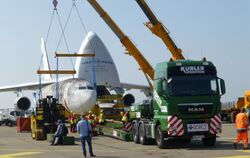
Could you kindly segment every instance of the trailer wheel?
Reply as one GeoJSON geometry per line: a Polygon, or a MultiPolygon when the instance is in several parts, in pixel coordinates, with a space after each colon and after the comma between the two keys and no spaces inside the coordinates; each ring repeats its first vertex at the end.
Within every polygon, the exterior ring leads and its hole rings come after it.
{"type": "Polygon", "coordinates": [[[204,146],[209,146],[210,147],[215,145],[216,141],[216,136],[212,136],[212,137],[203,138],[202,141],[204,146]]]}
{"type": "Polygon", "coordinates": [[[138,132],[138,128],[137,123],[134,123],[133,125],[132,132],[133,136],[133,140],[135,144],[139,144],[139,139],[138,132]]]}
{"type": "Polygon", "coordinates": [[[145,130],[144,125],[142,122],[139,126],[139,136],[140,144],[145,145],[149,144],[148,143],[148,139],[147,139],[145,130]]]}
{"type": "Polygon", "coordinates": [[[156,145],[161,149],[162,149],[166,147],[166,141],[165,143],[163,133],[161,129],[161,125],[158,125],[156,131],[156,145]]]}

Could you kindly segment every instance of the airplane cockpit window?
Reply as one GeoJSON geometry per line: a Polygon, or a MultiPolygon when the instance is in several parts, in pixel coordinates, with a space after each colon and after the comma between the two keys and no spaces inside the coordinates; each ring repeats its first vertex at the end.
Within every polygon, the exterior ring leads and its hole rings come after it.
{"type": "Polygon", "coordinates": [[[79,90],[83,90],[88,88],[84,86],[79,86],[79,90]]]}
{"type": "Polygon", "coordinates": [[[87,86],[87,89],[93,90],[94,88],[95,87],[89,86],[87,86]]]}
{"type": "Polygon", "coordinates": [[[83,90],[87,89],[92,90],[95,88],[91,86],[79,86],[79,90],[83,90]]]}

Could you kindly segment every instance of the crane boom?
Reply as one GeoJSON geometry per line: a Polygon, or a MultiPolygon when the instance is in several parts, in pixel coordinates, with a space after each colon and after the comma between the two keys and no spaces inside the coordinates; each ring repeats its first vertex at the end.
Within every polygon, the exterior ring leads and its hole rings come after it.
{"type": "Polygon", "coordinates": [[[171,53],[173,57],[173,60],[184,59],[185,59],[183,55],[182,54],[182,50],[176,46],[176,45],[170,36],[168,31],[167,31],[163,25],[157,18],[149,7],[145,0],[136,0],[136,1],[140,7],[143,11],[150,21],[145,24],[151,31],[154,34],[163,40],[164,43],[167,47],[171,53]]]}
{"type": "Polygon", "coordinates": [[[101,17],[112,30],[120,40],[123,45],[124,45],[131,55],[132,55],[139,65],[141,70],[152,80],[153,80],[154,76],[154,70],[147,60],[144,57],[138,49],[128,37],[129,36],[126,36],[118,26],[112,19],[104,10],[98,3],[96,0],[87,0],[98,13],[101,17]]]}

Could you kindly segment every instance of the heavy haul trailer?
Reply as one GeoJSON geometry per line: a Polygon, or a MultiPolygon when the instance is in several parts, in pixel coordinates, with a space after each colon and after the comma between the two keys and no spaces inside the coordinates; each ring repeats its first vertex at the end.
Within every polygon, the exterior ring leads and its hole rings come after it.
{"type": "Polygon", "coordinates": [[[124,126],[122,122],[109,122],[107,123],[106,121],[105,125],[100,125],[99,128],[99,134],[104,134],[102,135],[113,137],[121,140],[128,141],[133,141],[133,138],[132,131],[124,130],[125,127],[124,126]]]}
{"type": "Polygon", "coordinates": [[[173,55],[173,59],[168,62],[159,63],[154,70],[152,67],[139,50],[128,37],[122,31],[118,26],[99,4],[96,0],[87,0],[117,36],[129,52],[130,55],[135,59],[148,80],[153,94],[152,101],[149,101],[149,104],[138,104],[129,108],[128,111],[132,117],[130,119],[131,123],[133,123],[133,128],[132,132],[135,143],[147,144],[149,139],[156,140],[156,143],[159,148],[164,148],[168,143],[170,138],[178,138],[188,140],[194,137],[200,137],[205,145],[210,146],[214,145],[216,141],[216,135],[221,129],[221,120],[220,116],[221,106],[220,98],[225,92],[225,87],[224,80],[218,78],[215,66],[210,62],[205,59],[201,61],[186,60],[181,54],[181,50],[176,47],[168,34],[159,23],[151,22],[150,27],[164,42],[170,50],[173,55]],[[148,111],[144,112],[147,115],[143,115],[143,110],[147,109],[148,111]],[[150,81],[151,79],[153,82],[153,87],[150,81]],[[170,49],[171,46],[175,49],[170,49]]]}
{"type": "Polygon", "coordinates": [[[157,65],[155,70],[154,91],[153,98],[133,105],[127,108],[129,115],[129,122],[124,125],[118,122],[112,124],[108,123],[104,126],[100,126],[101,133],[127,141],[133,141],[144,145],[153,143],[155,140],[158,148],[164,148],[168,146],[171,139],[181,139],[188,143],[193,138],[200,138],[205,146],[213,146],[216,141],[216,134],[221,132],[221,118],[220,114],[221,110],[221,104],[220,99],[221,95],[225,93],[224,81],[217,77],[216,67],[210,62],[205,60],[201,61],[182,60],[178,61],[163,62],[157,65]],[[124,129],[124,127],[131,124],[132,127],[130,131],[124,129]]]}
{"type": "Polygon", "coordinates": [[[221,120],[220,116],[221,106],[220,98],[225,92],[224,80],[218,78],[217,75],[215,66],[210,62],[205,60],[201,61],[180,60],[178,61],[173,61],[160,63],[155,67],[154,86],[154,94],[152,100],[145,101],[142,103],[129,107],[130,116],[133,126],[133,139],[135,143],[148,144],[150,139],[154,139],[159,148],[163,148],[168,145],[169,139],[176,138],[186,140],[199,137],[205,146],[213,146],[216,141],[216,134],[221,132],[221,120]]]}
{"type": "Polygon", "coordinates": [[[35,112],[35,113],[31,115],[31,135],[33,139],[38,140],[45,140],[48,133],[53,133],[56,131],[57,127],[57,126],[56,122],[60,119],[64,121],[65,119],[65,109],[62,105],[57,103],[57,99],[56,99],[51,96],[47,96],[46,98],[39,100],[39,105],[36,107],[35,112]]]}

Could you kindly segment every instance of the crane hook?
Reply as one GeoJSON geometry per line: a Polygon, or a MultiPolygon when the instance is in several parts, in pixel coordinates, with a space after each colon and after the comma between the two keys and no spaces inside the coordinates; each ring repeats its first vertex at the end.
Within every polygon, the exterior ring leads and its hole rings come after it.
{"type": "Polygon", "coordinates": [[[53,0],[54,9],[56,10],[58,2],[58,0],[53,0]]]}

